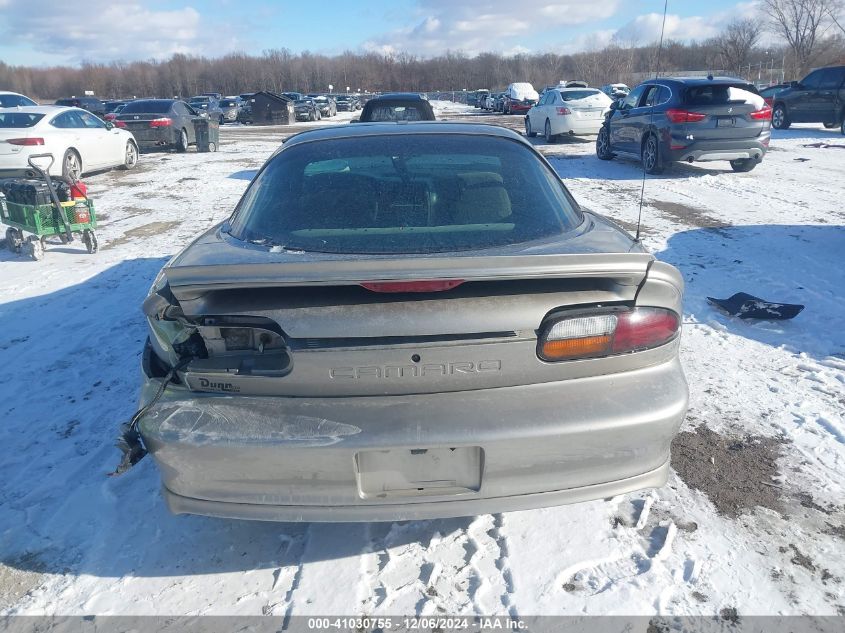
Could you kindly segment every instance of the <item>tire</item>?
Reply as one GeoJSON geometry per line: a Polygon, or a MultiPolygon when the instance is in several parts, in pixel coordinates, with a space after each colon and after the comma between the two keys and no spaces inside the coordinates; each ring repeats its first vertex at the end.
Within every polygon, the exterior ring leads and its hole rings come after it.
{"type": "Polygon", "coordinates": [[[605,124],[600,130],[596,142],[596,155],[601,160],[612,160],[615,155],[611,152],[611,148],[608,128],[605,124]]]}
{"type": "Polygon", "coordinates": [[[40,239],[34,236],[30,236],[22,245],[22,251],[32,259],[35,261],[40,261],[44,255],[44,249],[40,239]]]}
{"type": "Polygon", "coordinates": [[[225,120],[224,116],[221,115],[219,121],[219,125],[222,126],[225,124],[225,120]]]}
{"type": "Polygon", "coordinates": [[[731,168],[736,172],[749,172],[754,169],[757,165],[759,161],[752,159],[738,159],[730,161],[731,168]]]}
{"type": "Polygon", "coordinates": [[[642,144],[641,159],[643,167],[646,173],[656,175],[663,173],[665,167],[660,153],[659,143],[657,137],[653,134],[649,134],[642,144]]]}
{"type": "Polygon", "coordinates": [[[21,232],[17,229],[11,227],[6,229],[6,243],[8,250],[14,253],[20,253],[23,240],[21,232]]]}
{"type": "Polygon", "coordinates": [[[321,121],[322,119],[322,115],[320,111],[318,110],[316,113],[316,119],[317,121],[321,121]]]}
{"type": "Polygon", "coordinates": [[[179,139],[177,140],[176,147],[177,152],[182,153],[187,152],[188,148],[189,142],[187,131],[183,128],[180,132],[179,139]]]}
{"type": "Polygon", "coordinates": [[[137,146],[131,141],[127,141],[126,150],[124,158],[124,163],[118,168],[125,170],[132,170],[137,164],[139,153],[137,146]]]}
{"type": "Polygon", "coordinates": [[[545,123],[544,130],[544,137],[547,143],[555,143],[556,136],[551,133],[551,126],[550,121],[548,118],[545,123]]]}
{"type": "Polygon", "coordinates": [[[211,152],[216,152],[217,150],[217,148],[216,143],[212,142],[211,141],[208,145],[208,151],[211,152]]]}
{"type": "Polygon", "coordinates": [[[80,180],[82,173],[82,165],[80,155],[73,149],[67,149],[62,160],[62,177],[67,182],[76,182],[80,180]]]}
{"type": "Polygon", "coordinates": [[[93,230],[85,229],[83,232],[82,240],[86,247],[86,249],[89,254],[95,254],[98,250],[98,241],[96,235],[93,230]]]}
{"type": "Polygon", "coordinates": [[[843,112],[842,115],[842,119],[840,125],[840,131],[843,136],[845,136],[845,112],[843,112]]]}
{"type": "Polygon", "coordinates": [[[530,120],[530,117],[526,116],[525,119],[525,133],[526,137],[530,137],[532,138],[537,136],[537,134],[532,128],[530,120]]]}
{"type": "Polygon", "coordinates": [[[782,104],[776,104],[773,110],[772,117],[772,127],[775,129],[788,129],[791,124],[785,106],[782,104]]]}
{"type": "Polygon", "coordinates": [[[838,127],[837,123],[833,122],[826,122],[822,124],[825,129],[832,129],[838,127]]]}

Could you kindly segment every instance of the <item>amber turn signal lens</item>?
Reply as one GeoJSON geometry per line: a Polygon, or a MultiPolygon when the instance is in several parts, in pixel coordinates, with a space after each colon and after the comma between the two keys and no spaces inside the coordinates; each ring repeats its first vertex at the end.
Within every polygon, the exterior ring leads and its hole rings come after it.
{"type": "Polygon", "coordinates": [[[580,357],[600,356],[608,353],[610,349],[612,338],[608,335],[571,339],[546,341],[542,346],[542,356],[548,360],[562,360],[580,357]]]}

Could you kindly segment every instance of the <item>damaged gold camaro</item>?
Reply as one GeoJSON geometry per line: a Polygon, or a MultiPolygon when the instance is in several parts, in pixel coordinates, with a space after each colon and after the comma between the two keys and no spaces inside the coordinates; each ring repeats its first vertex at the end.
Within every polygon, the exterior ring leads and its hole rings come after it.
{"type": "Polygon", "coordinates": [[[227,221],[203,234],[164,267],[143,306],[151,331],[144,351],[141,408],[124,434],[125,468],[149,450],[160,468],[166,502],[173,512],[268,520],[391,520],[468,515],[538,507],[598,498],[664,484],[669,469],[669,448],[687,408],[687,387],[678,358],[682,288],[679,272],[645,252],[637,241],[606,219],[581,210],[548,164],[525,140],[508,130],[482,124],[360,124],[310,131],[291,138],[264,165],[227,221]]]}

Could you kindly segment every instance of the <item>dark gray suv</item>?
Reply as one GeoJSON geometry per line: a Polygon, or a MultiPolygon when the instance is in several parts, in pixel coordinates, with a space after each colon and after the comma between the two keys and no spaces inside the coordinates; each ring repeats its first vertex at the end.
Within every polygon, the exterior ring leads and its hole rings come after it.
{"type": "Polygon", "coordinates": [[[709,78],[660,78],[644,82],[632,90],[625,98],[614,102],[597,137],[596,152],[600,159],[609,160],[618,155],[641,159],[645,171],[652,174],[662,173],[671,162],[729,161],[733,171],[746,172],[752,170],[763,158],[769,146],[772,111],[753,85],[742,79],[726,77],[709,78]]]}
{"type": "Polygon", "coordinates": [[[838,127],[845,136],[845,66],[817,68],[800,81],[791,82],[790,86],[776,95],[774,99],[772,125],[777,129],[786,129],[793,123],[821,123],[828,128],[838,127]]]}

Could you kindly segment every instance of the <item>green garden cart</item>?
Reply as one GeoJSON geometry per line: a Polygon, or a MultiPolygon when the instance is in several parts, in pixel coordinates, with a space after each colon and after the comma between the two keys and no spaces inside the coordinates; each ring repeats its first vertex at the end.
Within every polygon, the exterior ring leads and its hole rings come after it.
{"type": "Polygon", "coordinates": [[[32,259],[39,260],[43,257],[48,237],[55,236],[64,244],[74,242],[74,235],[79,235],[88,253],[95,253],[98,249],[97,237],[94,230],[97,226],[95,209],[92,201],[87,198],[64,202],[60,201],[49,174],[49,170],[55,160],[52,154],[31,155],[28,160],[29,165],[45,180],[52,204],[30,205],[0,199],[0,221],[8,226],[6,233],[6,245],[12,252],[28,254],[32,259]],[[46,168],[39,166],[34,160],[49,159],[49,163],[46,168]]]}

